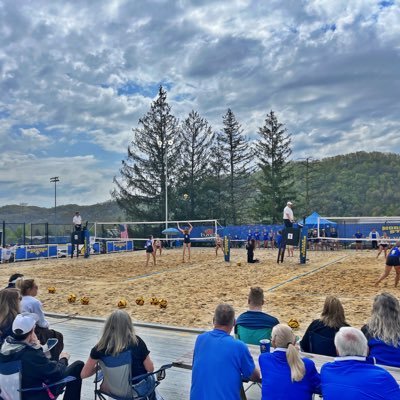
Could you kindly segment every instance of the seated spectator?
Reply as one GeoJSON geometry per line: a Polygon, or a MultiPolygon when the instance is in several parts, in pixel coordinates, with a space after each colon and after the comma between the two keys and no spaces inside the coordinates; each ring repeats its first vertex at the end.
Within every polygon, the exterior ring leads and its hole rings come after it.
{"type": "Polygon", "coordinates": [[[16,282],[18,279],[23,278],[24,275],[19,273],[16,273],[11,275],[8,282],[8,286],[5,288],[15,288],[16,286],[16,282]]]}
{"type": "Polygon", "coordinates": [[[320,377],[312,360],[305,358],[301,358],[298,351],[295,346],[295,336],[289,326],[282,324],[278,324],[272,329],[271,344],[275,349],[274,353],[264,352],[259,357],[259,362],[262,378],[262,400],[270,399],[273,400],[286,400],[290,399],[303,400],[311,400],[314,393],[320,393],[320,377]]]}
{"type": "MultiPolygon", "coordinates": [[[[83,379],[95,374],[98,360],[106,356],[115,356],[129,349],[132,355],[132,378],[150,372],[154,372],[154,366],[149,354],[150,352],[145,343],[140,337],[135,334],[131,319],[128,313],[122,310],[115,310],[107,319],[105,323],[102,335],[98,343],[93,347],[81,373],[81,378],[83,379]]],[[[110,391],[105,385],[104,380],[101,389],[106,392],[110,391]]]]}
{"type": "Polygon", "coordinates": [[[63,335],[59,332],[49,328],[49,324],[45,317],[42,306],[42,304],[36,297],[38,290],[38,286],[34,279],[22,279],[17,282],[17,287],[20,289],[22,297],[21,302],[21,312],[35,313],[38,317],[38,321],[35,328],[35,332],[41,344],[45,344],[49,338],[55,338],[59,341],[50,351],[52,360],[58,360],[64,346],[63,341],[63,335]]]}
{"type": "Polygon", "coordinates": [[[253,359],[246,345],[242,342],[233,338],[230,334],[234,325],[234,319],[235,313],[233,307],[227,304],[221,304],[216,307],[213,321],[214,325],[214,330],[198,335],[195,345],[193,359],[192,378],[190,400],[197,400],[213,399],[224,400],[239,400],[242,386],[242,378],[248,379],[252,381],[260,381],[260,372],[255,366],[253,359]]]}
{"type": "Polygon", "coordinates": [[[370,321],[365,325],[361,329],[367,338],[370,351],[370,356],[375,357],[377,364],[390,365],[388,366],[400,367],[400,307],[398,299],[389,293],[383,293],[376,296],[374,300],[370,321]]]}
{"type": "Polygon", "coordinates": [[[249,240],[246,246],[247,252],[247,262],[250,263],[258,263],[259,261],[258,259],[254,259],[254,252],[256,244],[255,239],[250,239],[252,240],[249,240]]]}
{"type": "Polygon", "coordinates": [[[336,356],[336,352],[334,344],[335,335],[340,328],[344,326],[349,326],[346,321],[343,307],[339,299],[334,296],[327,296],[325,300],[324,306],[321,314],[321,318],[313,321],[312,322],[307,329],[300,343],[302,351],[331,356],[336,356]]]}
{"type": "Polygon", "coordinates": [[[20,312],[20,293],[18,289],[12,288],[7,288],[0,291],[0,344],[2,344],[6,338],[12,334],[12,324],[15,318],[20,312]]]}
{"type": "Polygon", "coordinates": [[[264,296],[263,289],[259,287],[252,287],[248,297],[248,302],[249,310],[239,316],[236,322],[235,329],[235,333],[239,339],[248,344],[258,345],[261,339],[270,339],[272,328],[279,323],[278,319],[262,311],[264,303],[264,296]]]}
{"type": "Polygon", "coordinates": [[[321,384],[323,400],[370,400],[375,399],[396,400],[400,400],[400,392],[399,385],[390,373],[384,369],[368,362],[366,358],[368,354],[368,347],[367,340],[361,331],[355,328],[349,327],[341,327],[335,337],[335,344],[338,356],[334,362],[324,364],[321,369],[321,384]]]}
{"type": "MultiPolygon", "coordinates": [[[[52,394],[58,394],[65,386],[66,388],[63,400],[80,400],[81,382],[80,375],[83,365],[83,361],[76,361],[68,367],[69,353],[61,353],[59,361],[51,361],[45,356],[35,333],[35,324],[38,317],[34,314],[25,313],[27,314],[18,314],[14,320],[12,326],[13,335],[7,338],[3,344],[0,351],[0,363],[5,363],[13,361],[21,361],[22,365],[22,373],[21,388],[41,387],[44,382],[49,384],[54,383],[68,376],[72,376],[77,379],[72,381],[61,387],[51,388],[52,394]]],[[[46,390],[22,393],[21,400],[47,400],[51,398],[46,390]]]]}

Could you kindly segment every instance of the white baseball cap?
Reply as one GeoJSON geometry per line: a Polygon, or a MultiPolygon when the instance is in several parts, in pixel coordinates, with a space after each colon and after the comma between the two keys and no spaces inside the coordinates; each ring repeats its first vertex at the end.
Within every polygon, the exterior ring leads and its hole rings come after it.
{"type": "Polygon", "coordinates": [[[289,201],[288,200],[287,205],[293,205],[293,203],[289,201]]]}
{"type": "Polygon", "coordinates": [[[16,316],[12,325],[12,330],[14,334],[19,335],[23,335],[29,333],[34,327],[35,326],[39,319],[36,313],[21,313],[16,316]]]}

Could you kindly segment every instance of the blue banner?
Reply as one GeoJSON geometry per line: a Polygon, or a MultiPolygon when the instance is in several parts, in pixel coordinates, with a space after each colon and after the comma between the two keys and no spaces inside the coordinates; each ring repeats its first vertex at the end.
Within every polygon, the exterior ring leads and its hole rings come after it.
{"type": "Polygon", "coordinates": [[[49,251],[48,246],[27,246],[26,249],[26,259],[30,259],[47,258],[49,255],[49,251]]]}

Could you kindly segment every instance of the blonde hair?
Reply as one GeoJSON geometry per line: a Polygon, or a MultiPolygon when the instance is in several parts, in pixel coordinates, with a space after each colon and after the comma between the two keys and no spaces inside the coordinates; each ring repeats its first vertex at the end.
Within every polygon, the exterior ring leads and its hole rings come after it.
{"type": "Polygon", "coordinates": [[[336,296],[330,295],[326,297],[322,313],[321,314],[321,321],[327,326],[331,328],[337,329],[343,326],[347,325],[345,318],[345,315],[343,306],[339,299],[336,296]]]}
{"type": "Polygon", "coordinates": [[[298,382],[302,380],[306,372],[304,363],[294,345],[295,340],[295,336],[289,326],[283,324],[279,324],[273,327],[271,335],[271,341],[274,341],[274,347],[287,348],[286,356],[288,364],[290,368],[291,374],[291,382],[298,382]]]}
{"type": "Polygon", "coordinates": [[[127,312],[123,310],[115,310],[107,319],[104,326],[102,335],[96,347],[98,351],[102,351],[107,355],[115,356],[125,350],[132,345],[137,345],[138,340],[135,334],[131,318],[127,312]]]}
{"type": "Polygon", "coordinates": [[[27,279],[21,278],[16,281],[16,288],[20,289],[22,296],[26,296],[28,293],[28,291],[32,289],[35,285],[36,284],[34,279],[27,279]]]}
{"type": "Polygon", "coordinates": [[[390,293],[385,292],[376,296],[374,300],[370,321],[367,325],[370,335],[374,338],[381,340],[387,344],[398,348],[400,344],[400,305],[398,299],[390,293]]]}
{"type": "Polygon", "coordinates": [[[0,328],[5,327],[13,322],[15,318],[20,312],[20,293],[18,289],[12,288],[7,288],[0,291],[0,328]]]}

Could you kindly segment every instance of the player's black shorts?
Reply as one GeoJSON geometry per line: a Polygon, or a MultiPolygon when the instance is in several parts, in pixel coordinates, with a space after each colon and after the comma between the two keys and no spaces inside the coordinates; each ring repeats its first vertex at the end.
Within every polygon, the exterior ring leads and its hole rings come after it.
{"type": "Polygon", "coordinates": [[[383,248],[387,248],[388,246],[388,244],[381,244],[379,245],[383,248]]]}
{"type": "Polygon", "coordinates": [[[386,259],[386,265],[389,266],[400,266],[400,257],[396,256],[388,256],[386,259]]]}
{"type": "Polygon", "coordinates": [[[153,248],[146,248],[146,253],[150,253],[150,254],[154,252],[153,248]]]}
{"type": "Polygon", "coordinates": [[[190,244],[191,243],[190,239],[184,239],[184,243],[186,244],[190,244]]]}

